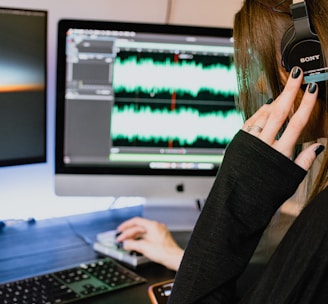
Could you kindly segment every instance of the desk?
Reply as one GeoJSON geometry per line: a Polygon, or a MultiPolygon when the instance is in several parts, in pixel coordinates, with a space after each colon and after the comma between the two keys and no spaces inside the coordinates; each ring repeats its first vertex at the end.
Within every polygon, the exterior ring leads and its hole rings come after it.
{"type": "MultiPolygon", "coordinates": [[[[134,216],[142,216],[143,210],[141,206],[97,212],[88,214],[42,220],[32,224],[24,222],[5,227],[0,233],[0,283],[53,271],[95,259],[97,255],[91,247],[96,238],[97,233],[114,229],[123,221],[134,216]]],[[[85,304],[149,304],[147,290],[149,285],[158,282],[173,278],[175,273],[158,264],[151,263],[132,270],[147,279],[146,283],[78,302],[85,304]]],[[[244,274],[237,283],[237,293],[244,294],[245,289],[251,284],[262,270],[262,263],[250,263],[244,274]]],[[[172,231],[173,236],[179,245],[184,248],[190,236],[190,231],[172,231]]]]}
{"type": "MultiPolygon", "coordinates": [[[[0,283],[24,277],[52,271],[68,266],[94,259],[97,255],[88,242],[92,244],[96,237],[96,233],[116,228],[119,223],[133,216],[141,215],[143,213],[140,206],[123,209],[118,209],[68,217],[42,220],[30,225],[25,222],[18,223],[14,225],[5,227],[0,233],[0,283]]],[[[147,279],[147,283],[79,302],[85,304],[102,304],[106,303],[121,304],[145,304],[150,303],[147,293],[148,286],[153,283],[173,278],[175,273],[155,263],[152,263],[133,270],[147,279]]],[[[180,242],[180,245],[185,245],[189,236],[189,232],[180,231],[175,235],[180,242]]]]}

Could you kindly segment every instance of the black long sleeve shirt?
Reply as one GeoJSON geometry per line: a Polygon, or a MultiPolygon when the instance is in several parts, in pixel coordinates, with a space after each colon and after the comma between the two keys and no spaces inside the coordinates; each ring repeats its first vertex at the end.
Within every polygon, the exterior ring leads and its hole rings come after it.
{"type": "MultiPolygon", "coordinates": [[[[307,173],[289,159],[248,133],[240,130],[228,147],[224,160],[187,247],[179,270],[176,275],[174,287],[169,302],[170,304],[211,303],[239,303],[235,295],[235,284],[249,262],[266,227],[277,210],[295,191],[307,173]]],[[[253,304],[278,303],[324,303],[314,301],[315,297],[328,297],[328,291],[321,290],[320,284],[328,285],[328,274],[328,242],[326,235],[328,224],[328,194],[325,190],[315,201],[306,208],[294,223],[276,251],[259,281],[243,298],[240,302],[253,304]],[[323,205],[324,212],[314,206],[323,205]],[[320,227],[313,228],[313,224],[320,227]]]]}

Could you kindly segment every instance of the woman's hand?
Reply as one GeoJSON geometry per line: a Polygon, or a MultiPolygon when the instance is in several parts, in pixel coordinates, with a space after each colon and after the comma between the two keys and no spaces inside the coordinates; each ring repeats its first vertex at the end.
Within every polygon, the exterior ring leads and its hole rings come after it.
{"type": "MultiPolygon", "coordinates": [[[[296,112],[290,117],[294,106],[294,102],[299,92],[303,77],[303,73],[300,68],[294,67],[290,75],[286,85],[279,97],[270,104],[265,104],[251,117],[246,121],[242,129],[257,137],[290,159],[299,137],[307,123],[317,100],[318,88],[317,84],[313,83],[308,84],[300,105],[296,112]],[[288,124],[278,140],[277,134],[287,120],[289,118],[288,124]]],[[[313,144],[299,154],[295,160],[295,163],[307,171],[311,166],[316,157],[317,151],[322,150],[319,144],[313,144]]]]}
{"type": "Polygon", "coordinates": [[[123,242],[123,248],[126,250],[139,252],[153,261],[163,265],[172,270],[178,270],[184,251],[177,245],[168,229],[164,224],[138,217],[135,217],[124,222],[118,226],[117,231],[121,233],[117,238],[117,242],[123,242]]]}

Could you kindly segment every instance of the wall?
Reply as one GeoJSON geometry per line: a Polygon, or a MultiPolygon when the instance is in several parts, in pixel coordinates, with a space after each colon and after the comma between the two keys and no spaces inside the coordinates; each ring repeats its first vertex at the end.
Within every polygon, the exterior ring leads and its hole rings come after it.
{"type": "Polygon", "coordinates": [[[231,0],[227,1],[217,0],[100,0],[85,1],[77,0],[67,0],[63,2],[59,0],[0,0],[0,6],[7,7],[27,8],[47,10],[49,15],[48,42],[48,124],[47,163],[43,164],[7,167],[0,168],[0,219],[12,219],[33,217],[38,218],[49,217],[100,209],[107,208],[110,202],[110,198],[74,198],[56,197],[53,190],[54,156],[54,131],[55,97],[56,44],[56,30],[58,19],[65,18],[104,19],[116,21],[127,21],[150,22],[195,25],[232,27],[234,13],[238,10],[241,4],[241,0],[231,0]]]}
{"type": "Polygon", "coordinates": [[[171,23],[182,24],[198,25],[207,26],[213,26],[232,27],[234,14],[238,11],[241,5],[242,0],[201,0],[203,1],[195,0],[172,0],[170,17],[168,21],[171,23]]]}

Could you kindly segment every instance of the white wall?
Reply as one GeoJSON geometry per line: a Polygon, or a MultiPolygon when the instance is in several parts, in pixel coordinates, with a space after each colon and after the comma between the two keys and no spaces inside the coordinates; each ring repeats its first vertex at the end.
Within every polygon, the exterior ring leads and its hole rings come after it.
{"type": "Polygon", "coordinates": [[[238,11],[241,5],[242,0],[178,0],[172,0],[171,8],[172,8],[169,20],[168,19],[169,23],[184,24],[194,25],[209,26],[213,26],[232,27],[234,14],[238,11]]]}
{"type": "Polygon", "coordinates": [[[48,132],[47,157],[49,161],[45,164],[5,167],[0,168],[0,219],[33,217],[40,218],[107,208],[109,203],[109,198],[70,198],[56,197],[53,188],[54,160],[54,127],[55,105],[55,81],[56,59],[56,31],[58,19],[65,18],[101,19],[117,21],[128,21],[151,22],[193,25],[216,26],[232,27],[234,13],[238,10],[241,4],[241,0],[131,0],[93,0],[87,1],[73,0],[0,0],[0,6],[5,7],[26,8],[48,10],[48,43],[48,132]]]}

